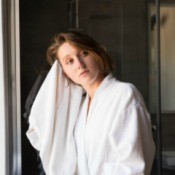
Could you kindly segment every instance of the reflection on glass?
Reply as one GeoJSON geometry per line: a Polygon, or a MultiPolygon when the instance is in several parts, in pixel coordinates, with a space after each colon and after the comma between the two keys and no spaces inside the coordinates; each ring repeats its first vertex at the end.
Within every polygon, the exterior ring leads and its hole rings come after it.
{"type": "MultiPolygon", "coordinates": [[[[175,13],[175,7],[166,5],[161,5],[160,10],[160,33],[161,67],[161,92],[162,126],[162,158],[163,174],[167,175],[171,175],[175,174],[175,138],[174,140],[175,133],[175,129],[174,125],[175,121],[175,83],[174,79],[175,75],[175,68],[174,70],[175,61],[174,57],[175,53],[175,13]]],[[[157,87],[156,80],[157,73],[156,56],[156,31],[155,26],[156,28],[155,7],[150,5],[149,12],[150,19],[149,36],[149,86],[150,90],[149,97],[150,101],[149,105],[152,115],[156,113],[156,91],[157,87]]]]}

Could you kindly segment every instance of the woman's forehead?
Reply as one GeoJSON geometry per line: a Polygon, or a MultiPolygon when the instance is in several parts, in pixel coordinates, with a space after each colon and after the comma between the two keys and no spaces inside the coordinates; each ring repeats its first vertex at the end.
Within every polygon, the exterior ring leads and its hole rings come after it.
{"type": "Polygon", "coordinates": [[[83,49],[76,46],[68,42],[66,42],[62,44],[59,48],[57,52],[57,54],[60,59],[64,59],[68,56],[74,54],[78,52],[81,52],[83,49]]]}

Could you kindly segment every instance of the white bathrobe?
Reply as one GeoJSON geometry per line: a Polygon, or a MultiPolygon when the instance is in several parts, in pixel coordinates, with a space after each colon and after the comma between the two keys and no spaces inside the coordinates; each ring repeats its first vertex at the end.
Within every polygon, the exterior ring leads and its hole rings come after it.
{"type": "Polygon", "coordinates": [[[27,136],[34,148],[40,151],[40,156],[47,175],[128,175],[149,175],[154,155],[154,144],[152,139],[150,118],[143,101],[139,93],[133,85],[124,83],[118,81],[110,75],[105,78],[98,88],[93,99],[87,117],[88,95],[84,101],[83,93],[83,89],[79,86],[71,84],[67,87],[67,82],[57,61],[56,61],[52,67],[41,88],[32,107],[31,113],[29,117],[29,128],[27,132],[27,136]]]}
{"type": "Polygon", "coordinates": [[[150,173],[154,157],[155,148],[154,143],[152,138],[150,118],[141,96],[135,87],[128,83],[123,83],[117,80],[110,75],[108,75],[99,86],[92,101],[88,114],[87,113],[88,101],[89,97],[87,95],[82,105],[80,113],[77,120],[74,133],[76,142],[78,162],[78,174],[81,175],[150,175],[150,173]]]}

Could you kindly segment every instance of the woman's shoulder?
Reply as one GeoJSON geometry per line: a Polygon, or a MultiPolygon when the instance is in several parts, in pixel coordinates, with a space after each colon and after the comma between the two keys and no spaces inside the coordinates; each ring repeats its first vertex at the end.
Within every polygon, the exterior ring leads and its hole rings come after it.
{"type": "Polygon", "coordinates": [[[117,99],[123,102],[124,103],[129,103],[131,106],[131,104],[136,105],[141,104],[139,105],[143,105],[144,101],[142,96],[141,94],[134,84],[126,82],[123,82],[116,79],[114,79],[112,85],[111,83],[111,88],[112,96],[113,94],[116,98],[117,99]]]}
{"type": "Polygon", "coordinates": [[[112,89],[121,93],[133,95],[135,95],[133,94],[138,92],[138,91],[135,85],[131,83],[125,82],[119,80],[114,77],[112,79],[111,87],[112,89]]]}

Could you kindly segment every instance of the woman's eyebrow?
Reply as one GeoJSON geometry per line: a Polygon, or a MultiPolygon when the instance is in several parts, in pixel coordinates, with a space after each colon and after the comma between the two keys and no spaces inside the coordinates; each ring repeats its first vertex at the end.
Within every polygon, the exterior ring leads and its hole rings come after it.
{"type": "Polygon", "coordinates": [[[63,61],[69,57],[71,55],[68,54],[63,57],[63,61]]]}
{"type": "MultiPolygon", "coordinates": [[[[63,59],[63,61],[69,57],[70,57],[71,54],[67,54],[63,57],[62,61],[63,59]]],[[[80,52],[83,52],[83,50],[78,50],[74,53],[78,55],[82,53],[80,52]]]]}

